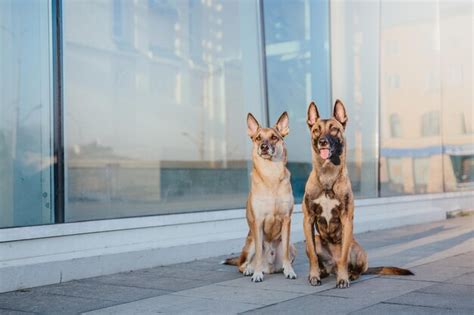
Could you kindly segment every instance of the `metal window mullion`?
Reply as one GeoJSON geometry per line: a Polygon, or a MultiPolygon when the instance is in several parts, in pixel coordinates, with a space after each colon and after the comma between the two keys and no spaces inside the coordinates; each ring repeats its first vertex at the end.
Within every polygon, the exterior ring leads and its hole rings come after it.
{"type": "Polygon", "coordinates": [[[264,8],[263,0],[258,0],[257,11],[257,17],[259,24],[259,46],[260,53],[260,79],[261,77],[260,89],[262,97],[262,101],[263,124],[268,127],[270,123],[270,114],[268,98],[268,86],[267,73],[266,50],[265,31],[264,8]]]}
{"type": "MultiPolygon", "coordinates": [[[[382,25],[382,3],[380,0],[378,3],[379,7],[378,14],[378,64],[378,78],[377,105],[378,115],[377,113],[376,130],[376,135],[375,139],[377,148],[376,149],[376,181],[377,179],[376,188],[376,198],[380,198],[382,194],[381,193],[381,165],[382,167],[381,160],[382,136],[382,95],[381,97],[382,89],[382,25]]],[[[385,166],[388,168],[388,160],[386,160],[385,166]]]]}
{"type": "Polygon", "coordinates": [[[65,197],[64,147],[63,112],[63,84],[62,43],[62,0],[51,0],[52,14],[52,71],[53,99],[53,136],[54,158],[54,215],[55,223],[64,223],[65,197]]]}

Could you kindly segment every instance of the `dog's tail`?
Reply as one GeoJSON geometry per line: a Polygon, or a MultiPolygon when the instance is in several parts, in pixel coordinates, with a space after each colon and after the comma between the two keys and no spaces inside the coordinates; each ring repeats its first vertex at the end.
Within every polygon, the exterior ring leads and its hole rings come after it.
{"type": "Polygon", "coordinates": [[[381,275],[414,275],[414,274],[411,270],[396,267],[388,266],[382,266],[378,267],[372,267],[368,268],[366,272],[362,273],[364,274],[381,275]]]}
{"type": "Polygon", "coordinates": [[[223,264],[228,265],[232,265],[236,266],[239,265],[240,259],[239,255],[234,257],[230,257],[221,262],[223,264]]]}

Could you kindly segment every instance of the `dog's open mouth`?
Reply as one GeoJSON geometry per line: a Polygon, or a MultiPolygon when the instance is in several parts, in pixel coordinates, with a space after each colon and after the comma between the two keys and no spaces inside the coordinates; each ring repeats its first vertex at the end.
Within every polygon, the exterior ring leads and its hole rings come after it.
{"type": "Polygon", "coordinates": [[[328,148],[320,148],[319,150],[320,154],[319,152],[321,158],[325,160],[329,159],[331,156],[331,150],[328,148]]]}

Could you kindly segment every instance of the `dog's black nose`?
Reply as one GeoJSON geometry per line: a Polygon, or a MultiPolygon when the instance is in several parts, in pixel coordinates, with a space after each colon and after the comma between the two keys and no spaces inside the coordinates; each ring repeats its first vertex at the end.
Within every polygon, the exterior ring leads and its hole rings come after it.
{"type": "Polygon", "coordinates": [[[262,151],[267,151],[269,148],[268,144],[264,143],[262,143],[260,147],[262,151]]]}
{"type": "Polygon", "coordinates": [[[328,142],[326,138],[324,137],[325,138],[320,138],[318,142],[320,146],[324,146],[328,145],[328,142]]]}

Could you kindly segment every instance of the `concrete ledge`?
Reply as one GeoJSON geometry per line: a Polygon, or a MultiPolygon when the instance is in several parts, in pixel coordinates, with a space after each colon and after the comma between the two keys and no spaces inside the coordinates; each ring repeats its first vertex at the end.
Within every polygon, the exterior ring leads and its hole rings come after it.
{"type": "MultiPolygon", "coordinates": [[[[19,289],[102,275],[187,261],[230,253],[239,251],[248,230],[243,209],[211,212],[86,222],[0,230],[0,292],[4,292],[19,289]]],[[[471,208],[474,203],[474,192],[435,195],[409,196],[362,200],[356,200],[355,230],[359,233],[367,231],[445,219],[447,211],[471,208]]],[[[297,205],[293,217],[292,242],[303,241],[301,205],[297,205]]]]}

